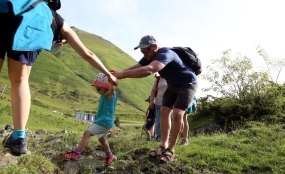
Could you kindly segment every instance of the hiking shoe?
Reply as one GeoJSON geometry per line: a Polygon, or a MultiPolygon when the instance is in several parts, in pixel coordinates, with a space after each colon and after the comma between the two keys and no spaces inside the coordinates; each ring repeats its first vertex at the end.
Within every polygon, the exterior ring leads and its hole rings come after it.
{"type": "Polygon", "coordinates": [[[26,154],[27,150],[27,142],[26,138],[19,138],[16,140],[15,141],[12,137],[12,135],[10,132],[10,134],[6,136],[2,142],[2,146],[6,148],[10,148],[11,152],[15,155],[19,155],[18,156],[22,154],[26,154]]]}
{"type": "Polygon", "coordinates": [[[105,167],[109,166],[114,162],[117,160],[116,156],[112,155],[108,156],[106,156],[105,167]]]}
{"type": "Polygon", "coordinates": [[[60,155],[63,159],[68,160],[74,162],[78,162],[80,158],[80,154],[76,153],[73,151],[70,152],[62,153],[60,155]]]}
{"type": "Polygon", "coordinates": [[[182,146],[188,145],[188,140],[187,139],[183,139],[181,143],[182,146]]]}

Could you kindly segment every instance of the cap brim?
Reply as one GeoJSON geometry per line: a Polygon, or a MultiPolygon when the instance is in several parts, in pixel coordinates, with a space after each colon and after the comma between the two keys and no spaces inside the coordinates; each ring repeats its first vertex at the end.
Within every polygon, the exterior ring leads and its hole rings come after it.
{"type": "Polygon", "coordinates": [[[133,49],[135,50],[139,48],[145,48],[149,46],[151,44],[139,44],[138,46],[133,49]]]}
{"type": "Polygon", "coordinates": [[[108,89],[109,89],[109,84],[108,83],[104,83],[96,81],[94,81],[92,85],[92,86],[101,87],[108,89]]]}

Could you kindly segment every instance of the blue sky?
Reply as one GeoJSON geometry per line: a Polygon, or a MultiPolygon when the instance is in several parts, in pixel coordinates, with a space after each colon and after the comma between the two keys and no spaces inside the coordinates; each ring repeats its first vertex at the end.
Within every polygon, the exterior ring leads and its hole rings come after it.
{"type": "MultiPolygon", "coordinates": [[[[132,49],[138,44],[141,37],[148,34],[153,35],[158,41],[158,46],[189,46],[198,53],[204,67],[210,64],[210,60],[216,58],[220,58],[224,50],[228,49],[232,49],[234,53],[240,53],[252,59],[255,64],[259,64],[263,61],[256,53],[255,49],[258,44],[266,50],[270,57],[285,59],[285,9],[285,0],[179,0],[143,0],[85,0],[81,1],[75,0],[61,0],[62,6],[58,13],[66,20],[67,24],[100,36],[116,45],[136,60],[139,60],[142,56],[140,51],[132,49]]],[[[200,79],[198,95],[202,95],[201,88],[208,84],[200,79]]]]}

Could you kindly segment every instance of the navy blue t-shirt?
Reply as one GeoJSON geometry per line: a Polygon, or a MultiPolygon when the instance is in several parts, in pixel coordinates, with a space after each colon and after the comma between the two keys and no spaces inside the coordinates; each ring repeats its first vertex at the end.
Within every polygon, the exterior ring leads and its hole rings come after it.
{"type": "Polygon", "coordinates": [[[155,106],[155,104],[153,109],[149,109],[149,110],[148,114],[147,119],[149,118],[152,119],[156,117],[155,106]]]}
{"type": "MultiPolygon", "coordinates": [[[[159,47],[157,56],[154,59],[164,64],[166,66],[161,70],[159,72],[160,76],[166,80],[168,85],[168,86],[177,87],[181,86],[184,84],[191,83],[196,84],[197,82],[197,77],[191,68],[184,64],[181,59],[180,59],[176,53],[168,48],[160,48],[159,47]]],[[[149,65],[153,60],[147,60],[144,56],[138,63],[143,66],[149,65]]]]}

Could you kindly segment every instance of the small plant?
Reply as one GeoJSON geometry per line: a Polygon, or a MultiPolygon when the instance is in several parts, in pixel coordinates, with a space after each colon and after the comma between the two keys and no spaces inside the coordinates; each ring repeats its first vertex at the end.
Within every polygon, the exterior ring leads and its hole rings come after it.
{"type": "Polygon", "coordinates": [[[116,117],[114,122],[116,127],[120,127],[120,120],[118,116],[116,117]]]}

